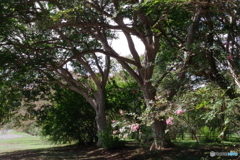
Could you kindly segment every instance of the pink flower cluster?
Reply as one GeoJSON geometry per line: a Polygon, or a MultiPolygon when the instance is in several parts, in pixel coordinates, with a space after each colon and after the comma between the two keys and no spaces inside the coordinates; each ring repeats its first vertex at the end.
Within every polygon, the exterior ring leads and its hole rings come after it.
{"type": "Polygon", "coordinates": [[[114,135],[117,134],[117,130],[114,130],[113,133],[114,135]]]}
{"type": "Polygon", "coordinates": [[[136,124],[131,124],[130,129],[134,131],[136,131],[140,128],[139,124],[135,123],[136,124]]]}
{"type": "Polygon", "coordinates": [[[128,137],[127,133],[126,135],[125,133],[123,136],[124,139],[128,137]]]}
{"type": "Polygon", "coordinates": [[[172,125],[174,123],[172,122],[174,118],[172,117],[168,117],[170,118],[166,119],[166,124],[172,125]]]}
{"type": "Polygon", "coordinates": [[[233,60],[234,57],[231,55],[230,55],[226,57],[228,58],[226,59],[233,60]]]}
{"type": "Polygon", "coordinates": [[[179,115],[183,113],[185,112],[181,109],[179,109],[175,112],[179,115]]]}
{"type": "Polygon", "coordinates": [[[124,111],[120,109],[119,111],[120,115],[124,115],[124,111]]]}

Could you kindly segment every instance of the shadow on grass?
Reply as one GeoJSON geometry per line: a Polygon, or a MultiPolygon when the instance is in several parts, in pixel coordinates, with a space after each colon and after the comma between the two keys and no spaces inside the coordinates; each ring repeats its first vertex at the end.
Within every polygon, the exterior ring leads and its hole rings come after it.
{"type": "Polygon", "coordinates": [[[84,150],[78,150],[81,149],[75,146],[69,146],[65,147],[58,147],[39,149],[34,149],[24,150],[20,151],[8,152],[4,154],[0,155],[0,159],[3,160],[21,160],[19,159],[25,160],[23,159],[29,160],[36,159],[36,160],[40,159],[44,160],[59,159],[69,159],[82,158],[78,156],[80,156],[84,155],[84,150]]]}
{"type": "Polygon", "coordinates": [[[236,145],[234,145],[230,143],[201,143],[197,144],[195,141],[191,141],[187,140],[188,141],[176,142],[174,143],[178,146],[177,147],[171,148],[167,148],[162,150],[156,151],[150,151],[146,149],[145,149],[137,154],[132,156],[132,157],[128,159],[133,160],[213,160],[217,159],[224,160],[240,160],[240,156],[236,157],[211,157],[210,154],[211,151],[220,152],[228,152],[232,151],[237,152],[240,154],[240,144],[236,145]]]}
{"type": "MultiPolygon", "coordinates": [[[[35,149],[20,151],[11,152],[3,154],[0,154],[0,160],[61,160],[65,159],[80,160],[213,160],[219,157],[213,157],[215,158],[210,157],[210,151],[221,152],[228,151],[236,149],[231,147],[224,149],[220,146],[200,146],[196,147],[191,143],[179,143],[178,146],[179,147],[169,148],[159,151],[149,151],[149,145],[145,145],[143,146],[133,142],[129,142],[125,147],[121,149],[111,150],[105,150],[101,148],[94,146],[81,146],[73,145],[61,147],[55,147],[44,149],[35,149]]],[[[221,157],[220,156],[221,160],[226,159],[236,160],[240,160],[240,157],[221,157]]],[[[239,145],[235,147],[240,147],[239,145]]]]}
{"type": "Polygon", "coordinates": [[[54,147],[46,149],[35,149],[19,151],[10,152],[2,154],[0,154],[0,160],[51,160],[55,160],[72,159],[101,160],[101,159],[106,160],[104,159],[115,160],[121,160],[125,159],[129,155],[131,156],[134,151],[137,148],[132,146],[127,146],[121,149],[113,150],[104,150],[103,148],[99,148],[96,146],[84,146],[70,145],[72,146],[58,147],[54,147]]]}

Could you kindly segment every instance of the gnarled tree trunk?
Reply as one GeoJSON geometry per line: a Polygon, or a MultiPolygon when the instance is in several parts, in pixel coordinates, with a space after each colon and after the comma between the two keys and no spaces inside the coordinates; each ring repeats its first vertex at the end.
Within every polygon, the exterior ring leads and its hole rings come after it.
{"type": "MultiPolygon", "coordinates": [[[[170,147],[175,145],[171,142],[169,137],[167,133],[165,133],[167,126],[164,115],[163,117],[155,118],[153,123],[151,127],[152,127],[153,135],[154,139],[152,144],[150,148],[150,150],[158,150],[162,149],[166,147],[170,147]]],[[[155,101],[156,91],[154,87],[153,88],[150,82],[147,82],[142,88],[144,94],[144,98],[147,106],[151,107],[149,102],[151,101],[155,101]]]]}

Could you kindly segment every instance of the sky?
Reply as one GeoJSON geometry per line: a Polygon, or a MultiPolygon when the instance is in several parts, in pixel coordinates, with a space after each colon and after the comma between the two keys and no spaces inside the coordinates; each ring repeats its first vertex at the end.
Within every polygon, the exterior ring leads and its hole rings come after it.
{"type": "MultiPolygon", "coordinates": [[[[119,55],[124,56],[129,55],[130,53],[126,38],[125,37],[123,33],[122,32],[118,32],[119,38],[117,39],[112,41],[112,46],[119,55]]],[[[137,51],[140,55],[144,53],[144,46],[140,39],[134,36],[133,35],[133,40],[137,51]]]]}

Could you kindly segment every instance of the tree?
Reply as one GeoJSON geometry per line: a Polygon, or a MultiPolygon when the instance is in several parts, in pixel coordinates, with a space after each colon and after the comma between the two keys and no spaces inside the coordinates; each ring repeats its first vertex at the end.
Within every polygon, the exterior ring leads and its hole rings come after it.
{"type": "MultiPolygon", "coordinates": [[[[9,76],[16,78],[12,72],[15,72],[19,74],[28,71],[33,71],[38,73],[36,79],[40,79],[52,83],[56,83],[79,93],[92,105],[96,112],[96,120],[99,133],[106,128],[105,107],[105,88],[108,77],[110,66],[110,60],[109,56],[104,56],[105,60],[95,52],[104,52],[104,51],[97,41],[91,39],[91,37],[84,33],[77,35],[78,31],[71,28],[67,29],[49,28],[49,26],[54,24],[54,19],[51,19],[49,12],[54,11],[55,7],[50,3],[30,1],[32,2],[6,2],[5,6],[1,5],[4,14],[2,16],[3,23],[6,31],[2,32],[1,47],[1,66],[3,69],[2,79],[9,79],[9,76]],[[45,18],[44,23],[41,23],[42,18],[45,18]]],[[[109,33],[102,33],[107,35],[109,33]]]]}

